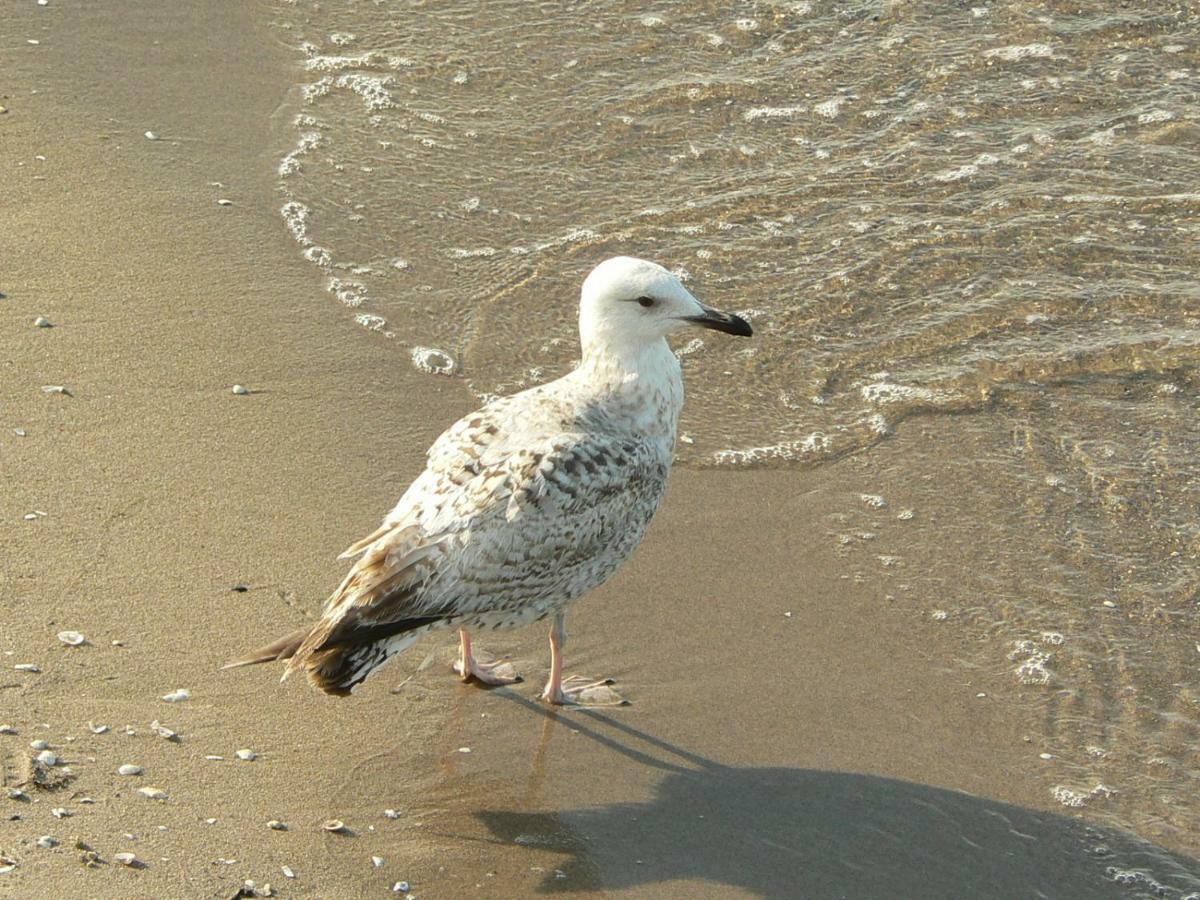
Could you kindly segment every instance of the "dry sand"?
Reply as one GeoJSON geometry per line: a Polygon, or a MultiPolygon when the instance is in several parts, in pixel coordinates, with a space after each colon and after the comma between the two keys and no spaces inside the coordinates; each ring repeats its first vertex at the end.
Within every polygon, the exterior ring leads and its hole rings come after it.
{"type": "MultiPolygon", "coordinates": [[[[449,676],[453,637],[426,641],[344,701],[323,696],[269,668],[218,672],[221,661],[302,624],[341,576],[335,553],[373,526],[419,469],[431,438],[473,403],[459,383],[417,375],[392,342],[363,331],[324,292],[277,220],[271,117],[285,97],[287,63],[258,10],[36,7],[31,3],[8,20],[6,50],[32,53],[8,84],[0,126],[1,291],[0,496],[0,721],[18,732],[0,737],[6,789],[28,778],[31,741],[45,739],[73,774],[58,790],[24,785],[28,800],[1,798],[0,852],[17,866],[0,877],[0,894],[24,897],[234,897],[247,878],[289,897],[389,896],[399,880],[421,898],[578,893],[636,897],[1125,896],[1088,848],[1126,844],[1052,811],[1035,744],[1022,733],[1013,681],[959,665],[953,636],[928,616],[928,604],[878,580],[851,579],[829,524],[878,489],[903,500],[904,485],[880,484],[871,459],[848,460],[816,471],[675,471],[665,507],[636,559],[572,614],[569,670],[617,678],[632,707],[603,711],[552,711],[535,701],[549,661],[543,632],[533,629],[490,636],[487,647],[512,657],[529,680],[513,689],[480,691],[449,676]],[[82,631],[88,643],[72,649],[55,638],[63,628],[82,631]],[[178,743],[153,733],[152,719],[179,732],[178,743]],[[134,852],[144,868],[116,864],[117,852],[134,852]],[[180,687],[192,696],[174,705],[158,698],[180,687]],[[333,817],[347,823],[344,834],[320,830],[333,817]],[[165,801],[140,796],[143,786],[165,790],[165,801]],[[125,763],[144,767],[141,777],[116,774],[125,763]],[[89,868],[80,841],[103,861],[89,868]]],[[[914,476],[936,470],[914,428],[872,453],[913,455],[914,476]]],[[[948,439],[952,419],[926,426],[948,439]]]]}

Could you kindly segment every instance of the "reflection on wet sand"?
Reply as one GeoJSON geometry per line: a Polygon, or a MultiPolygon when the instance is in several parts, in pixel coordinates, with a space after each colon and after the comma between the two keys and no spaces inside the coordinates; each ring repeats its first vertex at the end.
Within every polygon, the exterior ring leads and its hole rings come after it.
{"type": "Polygon", "coordinates": [[[953,791],[875,775],[787,767],[725,766],[623,722],[621,714],[588,710],[552,711],[507,689],[496,689],[489,714],[505,721],[506,735],[529,733],[530,740],[502,751],[507,762],[482,773],[458,744],[471,729],[466,721],[477,704],[458,702],[440,738],[441,767],[426,795],[420,830],[446,861],[467,854],[501,877],[504,864],[517,867],[537,894],[617,890],[648,896],[865,897],[1184,897],[1200,889],[1200,861],[1177,855],[1120,830],[1091,827],[1078,820],[953,791]],[[590,790],[589,779],[599,769],[609,789],[590,790]],[[580,795],[608,794],[607,802],[580,805],[580,795]],[[535,718],[543,720],[535,744],[526,726],[535,718]],[[578,783],[561,777],[563,770],[579,772],[578,783]],[[645,795],[614,799],[611,790],[645,795]]]}

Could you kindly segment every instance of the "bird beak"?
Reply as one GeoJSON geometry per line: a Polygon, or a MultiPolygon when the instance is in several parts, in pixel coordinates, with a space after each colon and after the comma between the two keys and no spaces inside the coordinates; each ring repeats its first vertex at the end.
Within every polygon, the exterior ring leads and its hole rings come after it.
{"type": "Polygon", "coordinates": [[[686,322],[733,335],[749,337],[753,334],[750,324],[744,319],[736,315],[719,311],[700,303],[703,312],[699,315],[680,317],[686,322]]]}

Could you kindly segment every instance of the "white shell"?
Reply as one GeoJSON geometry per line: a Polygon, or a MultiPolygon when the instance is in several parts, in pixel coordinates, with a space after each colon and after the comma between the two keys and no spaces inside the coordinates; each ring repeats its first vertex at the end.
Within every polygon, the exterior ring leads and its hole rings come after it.
{"type": "Polygon", "coordinates": [[[137,776],[143,774],[144,769],[140,766],[132,764],[123,764],[118,769],[118,774],[124,776],[137,776]]]}
{"type": "Polygon", "coordinates": [[[61,642],[70,646],[79,646],[87,642],[85,637],[81,632],[67,630],[58,633],[57,637],[61,642]]]}

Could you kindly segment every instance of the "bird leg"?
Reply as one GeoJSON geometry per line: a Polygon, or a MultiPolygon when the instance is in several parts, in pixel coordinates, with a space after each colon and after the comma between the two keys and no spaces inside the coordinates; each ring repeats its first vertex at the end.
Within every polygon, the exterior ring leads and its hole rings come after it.
{"type": "Polygon", "coordinates": [[[563,653],[567,637],[565,626],[565,613],[559,612],[555,617],[550,633],[551,655],[551,670],[549,680],[541,696],[541,700],[558,705],[617,706],[630,703],[609,687],[614,683],[612,679],[590,680],[581,676],[572,676],[563,680],[563,653]]]}
{"type": "Polygon", "coordinates": [[[453,669],[465,683],[473,679],[484,685],[506,685],[523,681],[510,662],[503,661],[487,663],[475,659],[472,652],[472,642],[466,629],[460,629],[460,652],[458,661],[454,664],[453,669]]]}

